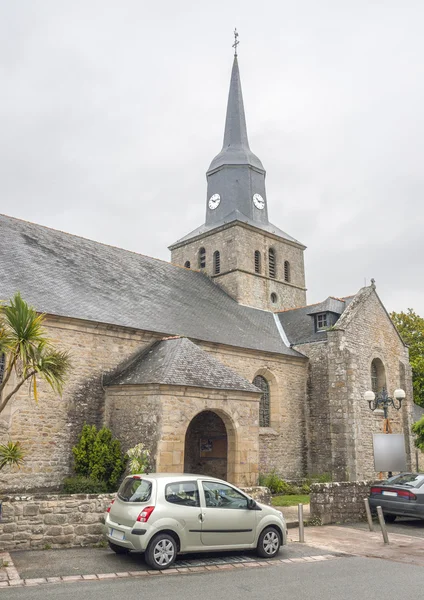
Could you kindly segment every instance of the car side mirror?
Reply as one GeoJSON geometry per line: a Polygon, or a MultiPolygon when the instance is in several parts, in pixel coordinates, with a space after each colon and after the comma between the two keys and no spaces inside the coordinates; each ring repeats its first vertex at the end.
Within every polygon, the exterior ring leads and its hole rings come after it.
{"type": "Polygon", "coordinates": [[[252,510],[256,509],[257,505],[256,501],[252,498],[248,498],[247,504],[247,508],[251,510],[252,510]]]}

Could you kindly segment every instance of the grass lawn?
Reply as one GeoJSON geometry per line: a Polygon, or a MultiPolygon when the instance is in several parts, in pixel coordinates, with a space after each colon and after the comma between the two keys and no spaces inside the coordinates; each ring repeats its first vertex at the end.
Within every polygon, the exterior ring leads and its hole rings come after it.
{"type": "Polygon", "coordinates": [[[279,495],[272,497],[272,505],[275,506],[285,507],[290,506],[296,506],[301,503],[304,504],[310,504],[310,495],[279,495]]]}

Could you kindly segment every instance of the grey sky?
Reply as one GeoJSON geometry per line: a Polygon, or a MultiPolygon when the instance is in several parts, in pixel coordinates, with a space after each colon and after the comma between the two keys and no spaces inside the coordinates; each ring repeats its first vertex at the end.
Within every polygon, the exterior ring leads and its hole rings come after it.
{"type": "Polygon", "coordinates": [[[87,0],[0,0],[0,212],[168,260],[167,246],[204,222],[206,194],[205,170],[221,148],[232,57],[232,31],[236,25],[240,34],[239,58],[250,143],[267,170],[267,189],[270,221],[307,245],[306,272],[309,302],[354,293],[374,276],[378,291],[389,310],[405,310],[410,306],[424,316],[423,256],[424,200],[424,56],[424,4],[419,0],[321,0],[203,1],[87,0]]]}

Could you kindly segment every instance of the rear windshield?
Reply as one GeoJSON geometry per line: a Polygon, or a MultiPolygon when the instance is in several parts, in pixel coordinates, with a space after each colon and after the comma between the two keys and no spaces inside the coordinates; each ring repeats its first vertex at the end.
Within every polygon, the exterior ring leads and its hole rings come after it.
{"type": "Polygon", "coordinates": [[[128,502],[146,502],[150,499],[151,495],[152,487],[152,483],[147,480],[136,478],[127,478],[121,485],[118,492],[118,497],[122,500],[128,502]]]}
{"type": "Polygon", "coordinates": [[[386,486],[387,484],[396,485],[402,485],[408,487],[412,487],[417,488],[421,487],[424,483],[424,474],[408,473],[410,474],[403,474],[389,478],[386,482],[386,486]]]}

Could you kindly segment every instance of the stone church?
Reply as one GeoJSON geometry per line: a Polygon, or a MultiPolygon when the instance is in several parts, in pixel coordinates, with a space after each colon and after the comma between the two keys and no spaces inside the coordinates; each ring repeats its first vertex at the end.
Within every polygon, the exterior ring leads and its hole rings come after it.
{"type": "Polygon", "coordinates": [[[414,449],[409,435],[413,405],[409,355],[377,294],[374,283],[351,297],[325,299],[321,304],[307,305],[304,265],[304,245],[269,222],[264,165],[249,147],[238,63],[235,56],[231,77],[223,146],[207,170],[206,218],[204,224],[171,245],[171,262],[166,262],[6,216],[0,216],[0,298],[7,301],[17,290],[38,311],[46,314],[47,331],[58,346],[71,352],[72,370],[62,398],[40,385],[38,405],[22,390],[0,417],[0,440],[22,440],[28,457],[21,472],[1,471],[0,487],[11,491],[57,488],[72,469],[71,450],[84,423],[109,426],[126,449],[142,441],[149,447],[157,472],[193,472],[217,475],[241,486],[256,485],[259,474],[275,470],[287,479],[328,472],[336,480],[353,480],[373,476],[372,433],[381,431],[382,416],[371,412],[362,395],[367,390],[405,388],[407,396],[401,411],[392,413],[394,430],[405,434],[408,460],[411,464],[414,449]]]}

